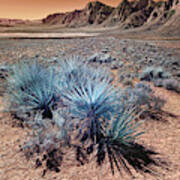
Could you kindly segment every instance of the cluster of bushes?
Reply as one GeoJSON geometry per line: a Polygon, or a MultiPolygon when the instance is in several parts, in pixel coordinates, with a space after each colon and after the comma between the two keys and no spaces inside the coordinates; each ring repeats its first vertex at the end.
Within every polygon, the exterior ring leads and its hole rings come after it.
{"type": "Polygon", "coordinates": [[[111,73],[106,69],[91,66],[85,63],[78,57],[71,57],[73,58],[62,60],[60,63],[50,67],[46,67],[36,61],[29,63],[22,62],[14,66],[11,73],[7,79],[7,89],[4,97],[8,100],[8,110],[17,117],[24,122],[24,125],[32,130],[31,138],[22,149],[28,155],[39,153],[43,154],[43,158],[36,161],[36,165],[40,166],[45,160],[47,169],[54,170],[59,173],[59,167],[63,161],[63,149],[68,147],[74,149],[76,154],[76,158],[82,165],[91,153],[95,156],[98,165],[102,165],[106,157],[109,159],[111,169],[113,174],[115,166],[121,173],[121,168],[131,175],[130,165],[138,172],[149,173],[153,174],[152,165],[157,166],[162,165],[160,159],[156,160],[155,152],[137,143],[136,139],[144,132],[138,132],[139,123],[136,121],[142,112],[144,106],[150,107],[155,106],[151,103],[154,102],[152,91],[149,87],[141,83],[137,85],[134,89],[130,88],[123,90],[113,86],[111,73]]]}
{"type": "Polygon", "coordinates": [[[150,66],[152,67],[148,67],[144,69],[141,73],[139,78],[141,79],[139,80],[149,81],[153,82],[155,86],[160,87],[164,87],[169,90],[176,91],[174,92],[180,93],[180,84],[177,79],[172,78],[171,74],[169,72],[165,72],[165,69],[161,68],[163,67],[158,67],[150,66]]]}

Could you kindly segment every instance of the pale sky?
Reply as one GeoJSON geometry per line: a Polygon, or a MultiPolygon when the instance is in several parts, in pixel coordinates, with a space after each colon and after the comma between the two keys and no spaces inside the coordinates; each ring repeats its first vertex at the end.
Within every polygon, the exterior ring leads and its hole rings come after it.
{"type": "MultiPolygon", "coordinates": [[[[33,0],[0,0],[0,18],[5,18],[24,19],[40,19],[45,17],[49,14],[60,12],[73,11],[71,10],[77,9],[81,9],[85,7],[85,5],[91,0],[33,0]]],[[[101,0],[101,2],[102,2],[109,5],[116,6],[120,3],[121,0],[101,0]]]]}

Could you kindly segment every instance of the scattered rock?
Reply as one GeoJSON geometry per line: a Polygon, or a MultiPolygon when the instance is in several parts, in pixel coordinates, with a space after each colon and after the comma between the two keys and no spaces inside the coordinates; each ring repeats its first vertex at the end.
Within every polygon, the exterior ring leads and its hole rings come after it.
{"type": "Polygon", "coordinates": [[[92,62],[101,63],[99,64],[104,63],[112,63],[110,62],[117,60],[114,58],[109,54],[99,53],[95,53],[95,54],[91,56],[88,58],[88,62],[92,62]]]}
{"type": "Polygon", "coordinates": [[[0,65],[0,79],[4,79],[8,76],[9,70],[9,66],[4,65],[0,65]]]}

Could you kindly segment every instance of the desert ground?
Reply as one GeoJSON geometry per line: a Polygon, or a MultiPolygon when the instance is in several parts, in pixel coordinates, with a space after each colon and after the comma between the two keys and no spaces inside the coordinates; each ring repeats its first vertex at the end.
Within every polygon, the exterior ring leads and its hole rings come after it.
{"type": "MultiPolygon", "coordinates": [[[[143,175],[134,172],[134,177],[129,177],[124,173],[123,178],[117,171],[113,177],[108,162],[99,168],[93,160],[81,167],[73,158],[72,154],[67,155],[65,162],[60,168],[60,173],[49,171],[42,178],[43,167],[35,168],[35,159],[27,160],[24,155],[20,150],[20,147],[28,137],[28,132],[18,125],[8,113],[3,112],[6,105],[6,101],[3,97],[3,89],[0,95],[0,171],[0,180],[36,180],[45,179],[50,180],[54,179],[61,180],[117,180],[121,179],[150,180],[180,180],[180,174],[180,94],[160,87],[155,87],[150,83],[156,95],[166,100],[163,110],[164,113],[159,120],[149,118],[144,122],[140,128],[147,133],[139,137],[138,142],[158,152],[160,157],[164,159],[168,164],[169,170],[159,168],[157,176],[143,175]]],[[[132,75],[131,83],[133,84],[139,81],[136,76],[139,69],[135,67],[141,66],[141,68],[149,66],[163,66],[179,81],[178,76],[176,76],[177,72],[180,67],[178,63],[180,63],[180,41],[175,38],[170,40],[166,40],[155,38],[129,38],[116,34],[106,36],[84,37],[79,37],[73,38],[71,33],[71,38],[43,39],[28,39],[0,38],[0,64],[12,64],[18,61],[25,60],[29,61],[36,59],[44,63],[53,63],[59,61],[65,57],[72,55],[82,55],[87,62],[92,55],[102,53],[108,55],[113,61],[99,62],[92,62],[102,66],[106,66],[110,68],[115,75],[115,79],[122,88],[127,84],[120,80],[121,73],[132,75]],[[173,62],[177,62],[172,65],[173,62]]],[[[1,85],[5,81],[1,79],[1,85]]]]}

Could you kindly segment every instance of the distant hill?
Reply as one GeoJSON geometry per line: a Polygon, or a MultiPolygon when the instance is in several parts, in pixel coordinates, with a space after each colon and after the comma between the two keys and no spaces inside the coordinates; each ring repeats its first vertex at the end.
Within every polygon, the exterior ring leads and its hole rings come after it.
{"type": "Polygon", "coordinates": [[[0,26],[3,27],[10,27],[20,25],[25,25],[36,24],[40,24],[41,22],[41,20],[32,20],[34,21],[27,20],[15,19],[1,18],[0,19],[0,26]]]}
{"type": "Polygon", "coordinates": [[[14,19],[0,18],[0,25],[3,26],[8,26],[6,27],[11,26],[13,26],[19,24],[25,24],[28,22],[20,19],[14,19]]]}
{"type": "Polygon", "coordinates": [[[64,13],[60,13],[49,15],[45,18],[42,20],[43,24],[55,25],[58,24],[67,27],[77,27],[91,25],[98,25],[103,23],[109,16],[112,12],[113,12],[114,8],[110,6],[108,6],[98,1],[94,2],[89,2],[84,9],[80,10],[76,10],[71,12],[64,13]]]}

